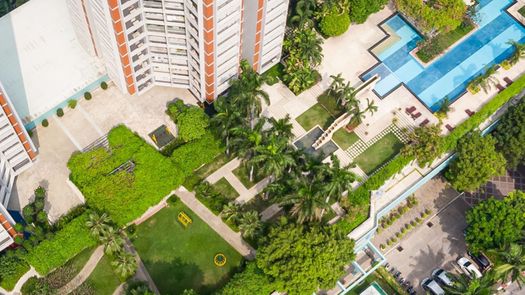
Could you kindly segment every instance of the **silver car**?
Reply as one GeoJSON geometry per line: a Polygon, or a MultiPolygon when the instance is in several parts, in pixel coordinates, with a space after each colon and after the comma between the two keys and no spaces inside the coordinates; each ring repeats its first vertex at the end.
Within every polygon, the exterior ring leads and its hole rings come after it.
{"type": "Polygon", "coordinates": [[[432,272],[432,277],[439,283],[446,286],[452,286],[453,284],[453,283],[448,274],[445,270],[441,269],[437,269],[432,272]]]}
{"type": "Polygon", "coordinates": [[[422,281],[421,285],[424,290],[432,294],[433,295],[445,295],[445,292],[434,279],[427,278],[422,281]]]}

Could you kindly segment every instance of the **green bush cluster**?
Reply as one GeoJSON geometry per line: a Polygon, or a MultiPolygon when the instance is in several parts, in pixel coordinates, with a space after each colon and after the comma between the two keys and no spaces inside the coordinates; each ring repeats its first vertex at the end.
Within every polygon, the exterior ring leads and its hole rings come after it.
{"type": "Polygon", "coordinates": [[[179,167],[186,177],[191,175],[197,169],[203,165],[211,162],[216,156],[224,151],[224,149],[221,145],[220,141],[215,138],[210,132],[206,132],[201,138],[185,144],[179,147],[173,151],[171,158],[175,164],[179,167]]]}
{"type": "Polygon", "coordinates": [[[49,125],[49,123],[47,119],[43,119],[41,123],[43,127],[48,127],[49,125]]]}
{"type": "Polygon", "coordinates": [[[92,238],[88,229],[85,224],[88,219],[86,213],[73,220],[58,231],[51,237],[43,241],[23,255],[24,259],[38,271],[42,275],[48,274],[52,270],[63,265],[69,260],[86,248],[96,245],[96,241],[92,238]]]}
{"type": "Polygon", "coordinates": [[[196,197],[208,208],[215,214],[218,215],[220,214],[224,206],[229,203],[230,199],[228,199],[225,195],[220,193],[211,185],[208,182],[204,181],[195,186],[196,197]]]}
{"type": "Polygon", "coordinates": [[[69,100],[68,103],[68,107],[72,109],[75,109],[77,105],[77,100],[71,99],[73,100],[69,100]]]}
{"type": "Polygon", "coordinates": [[[84,93],[84,97],[87,101],[88,100],[92,99],[92,94],[90,92],[86,92],[84,93]]]}
{"type": "Polygon", "coordinates": [[[56,115],[59,117],[63,117],[64,116],[64,112],[62,108],[58,108],[56,111],[56,115]]]}
{"type": "Polygon", "coordinates": [[[13,289],[20,278],[24,274],[31,268],[25,261],[14,255],[14,251],[9,251],[4,255],[0,256],[0,286],[6,290],[9,291],[13,289]]]}
{"type": "Polygon", "coordinates": [[[106,90],[108,88],[108,84],[104,81],[102,83],[101,81],[100,87],[104,90],[106,90]]]}
{"type": "Polygon", "coordinates": [[[386,247],[395,244],[398,240],[402,238],[412,230],[422,223],[425,217],[426,218],[431,213],[431,209],[426,209],[420,214],[423,218],[423,219],[418,217],[415,218],[408,223],[405,224],[400,230],[401,231],[396,232],[393,236],[386,240],[386,246],[384,244],[380,244],[380,248],[382,249],[386,249],[386,247]]]}
{"type": "Polygon", "coordinates": [[[439,34],[432,38],[424,41],[418,44],[418,49],[416,53],[417,57],[422,61],[426,63],[430,61],[442,53],[457,41],[472,31],[475,27],[474,23],[469,20],[461,23],[458,27],[451,31],[439,34]]]}
{"type": "Polygon", "coordinates": [[[163,156],[155,149],[126,127],[121,124],[110,131],[108,137],[111,152],[101,148],[85,153],[74,153],[67,164],[71,172],[70,178],[84,194],[88,205],[100,211],[107,212],[118,225],[123,225],[139,217],[151,206],[156,204],[173,189],[180,185],[188,172],[175,165],[170,159],[163,156]],[[129,162],[134,168],[112,173],[117,167],[129,162]]]}
{"type": "Polygon", "coordinates": [[[332,11],[332,12],[323,17],[320,22],[319,25],[321,31],[324,35],[329,37],[341,35],[347,31],[350,24],[350,16],[346,13],[340,13],[336,11],[332,11]]]}
{"type": "MultiPolygon", "coordinates": [[[[501,92],[494,97],[472,116],[456,127],[443,141],[442,151],[450,151],[455,149],[459,139],[469,132],[476,128],[506,103],[521,91],[525,86],[525,74],[514,81],[514,83],[501,92]]],[[[384,184],[389,178],[398,173],[413,160],[413,157],[399,155],[373,175],[345,199],[341,204],[347,209],[359,206],[363,206],[368,203],[370,195],[370,191],[376,190],[384,184]]],[[[359,216],[348,214],[346,218],[334,225],[347,232],[350,232],[366,220],[368,216],[359,216]]]]}
{"type": "Polygon", "coordinates": [[[177,124],[178,132],[178,136],[185,142],[187,142],[198,139],[205,135],[209,125],[209,119],[202,109],[196,106],[186,105],[182,100],[178,100],[169,104],[167,109],[167,113],[173,121],[177,124]]]}
{"type": "Polygon", "coordinates": [[[398,206],[396,210],[392,212],[387,216],[382,217],[379,222],[379,225],[381,229],[385,229],[389,227],[404,214],[410,210],[410,208],[411,208],[417,204],[417,199],[416,199],[412,196],[406,199],[408,200],[402,205],[398,206]]]}

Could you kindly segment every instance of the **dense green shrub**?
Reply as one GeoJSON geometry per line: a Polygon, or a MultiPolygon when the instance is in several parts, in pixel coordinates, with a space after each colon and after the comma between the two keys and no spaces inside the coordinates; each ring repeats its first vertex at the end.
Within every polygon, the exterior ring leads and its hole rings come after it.
{"type": "Polygon", "coordinates": [[[263,75],[265,78],[266,83],[269,85],[273,85],[279,81],[280,79],[281,81],[284,74],[284,68],[283,64],[279,63],[277,63],[277,64],[273,66],[265,72],[264,71],[263,75]]]}
{"type": "MultiPolygon", "coordinates": [[[[163,156],[155,149],[126,127],[122,125],[111,130],[108,136],[111,153],[102,148],[85,153],[74,153],[67,164],[71,172],[70,179],[77,185],[84,195],[88,204],[97,210],[107,212],[118,225],[123,225],[139,217],[151,206],[155,205],[172,190],[182,183],[185,175],[189,175],[192,170],[184,170],[188,167],[177,166],[170,159],[163,156]],[[110,173],[118,167],[126,163],[132,163],[133,168],[113,173],[110,173]]],[[[184,163],[192,162],[189,157],[206,157],[209,151],[204,147],[205,143],[201,143],[202,147],[198,150],[188,147],[194,153],[188,153],[188,158],[181,158],[179,162],[184,163]]],[[[206,144],[211,144],[209,139],[206,144]]]]}
{"type": "Polygon", "coordinates": [[[51,295],[56,294],[56,291],[51,288],[45,279],[40,279],[36,277],[30,277],[22,287],[21,292],[22,290],[22,294],[27,295],[51,295]]]}
{"type": "Polygon", "coordinates": [[[68,107],[72,109],[76,108],[77,104],[77,101],[75,100],[69,100],[68,103],[68,107]]]}
{"type": "Polygon", "coordinates": [[[419,59],[425,63],[430,61],[442,53],[457,41],[472,31],[475,27],[474,23],[470,21],[464,21],[462,24],[452,31],[439,34],[432,38],[424,41],[419,44],[416,54],[419,59]]]}
{"type": "Polygon", "coordinates": [[[61,117],[64,116],[64,110],[62,108],[58,108],[57,111],[57,116],[61,117]]]}
{"type": "Polygon", "coordinates": [[[525,141],[525,102],[520,102],[518,105],[510,107],[509,109],[502,117],[499,124],[493,133],[496,140],[498,150],[501,151],[507,160],[507,165],[510,169],[514,169],[521,164],[525,164],[525,148],[522,146],[525,141]]]}
{"type": "Polygon", "coordinates": [[[16,256],[14,251],[6,250],[9,251],[0,257],[0,286],[8,291],[12,290],[22,275],[26,273],[30,268],[28,264],[23,260],[16,256]]]}
{"type": "Polygon", "coordinates": [[[178,100],[169,104],[166,112],[177,125],[178,131],[178,136],[185,142],[186,142],[201,138],[205,134],[209,124],[209,119],[202,109],[196,106],[189,105],[185,105],[182,100],[178,100]]]}
{"type": "Polygon", "coordinates": [[[84,93],[84,97],[86,100],[90,100],[92,98],[92,94],[90,92],[86,92],[84,93]]]}
{"type": "Polygon", "coordinates": [[[222,289],[218,294],[223,295],[241,295],[264,294],[270,294],[277,289],[273,282],[269,278],[262,270],[258,268],[254,262],[252,262],[247,264],[245,269],[242,272],[236,273],[222,289]]]}
{"type": "Polygon", "coordinates": [[[214,137],[210,132],[206,132],[201,138],[183,145],[174,151],[171,157],[174,163],[178,166],[185,176],[188,176],[192,174],[194,170],[198,169],[199,167],[212,161],[218,154],[223,152],[224,148],[221,146],[221,142],[214,137]]]}
{"type": "Polygon", "coordinates": [[[445,32],[456,29],[463,21],[467,12],[467,7],[463,0],[444,0],[432,1],[410,0],[394,0],[395,8],[415,21],[419,29],[425,32],[430,32],[434,30],[441,32],[445,32]]]}
{"type": "Polygon", "coordinates": [[[349,13],[351,21],[357,23],[364,23],[368,17],[370,15],[381,10],[388,2],[388,0],[349,0],[350,4],[350,13],[349,13]]]}
{"type": "Polygon", "coordinates": [[[101,81],[100,87],[104,90],[106,90],[108,88],[108,84],[104,81],[102,83],[101,81]]]}
{"type": "Polygon", "coordinates": [[[85,224],[88,219],[87,214],[83,214],[73,220],[58,231],[50,238],[46,239],[30,250],[23,257],[26,261],[36,269],[42,275],[48,274],[52,270],[63,265],[69,260],[88,247],[95,246],[96,242],[90,234],[89,230],[85,224]]]}
{"type": "Polygon", "coordinates": [[[338,13],[337,11],[333,11],[322,18],[319,25],[321,31],[324,35],[329,37],[333,36],[337,36],[341,35],[347,31],[350,24],[350,16],[346,13],[338,13]]]}
{"type": "Polygon", "coordinates": [[[43,119],[41,123],[43,127],[48,127],[49,125],[49,123],[47,119],[43,119]]]}

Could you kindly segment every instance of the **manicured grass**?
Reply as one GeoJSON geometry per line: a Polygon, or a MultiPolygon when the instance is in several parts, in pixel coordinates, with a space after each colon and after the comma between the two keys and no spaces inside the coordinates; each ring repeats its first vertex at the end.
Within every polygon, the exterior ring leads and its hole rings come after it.
{"type": "Polygon", "coordinates": [[[401,149],[404,145],[393,133],[389,133],[372,145],[355,159],[355,161],[360,168],[367,174],[371,174],[373,172],[386,162],[391,159],[398,154],[401,149]]]}
{"type": "Polygon", "coordinates": [[[298,117],[296,119],[299,124],[307,131],[308,131],[317,125],[321,126],[321,128],[325,129],[329,127],[330,125],[335,119],[320,103],[317,103],[298,117]]]}
{"type": "Polygon", "coordinates": [[[88,261],[95,249],[96,248],[87,248],[81,252],[65,264],[64,267],[68,267],[70,268],[76,273],[80,272],[80,271],[88,261]]]}
{"type": "Polygon", "coordinates": [[[148,271],[162,294],[181,294],[184,289],[193,289],[200,294],[211,294],[225,283],[241,263],[242,257],[212,229],[180,201],[165,208],[137,227],[136,237],[133,242],[148,271]],[[193,221],[186,229],[178,222],[177,216],[183,210],[193,221]],[[214,266],[213,257],[218,253],[224,253],[227,258],[227,264],[222,267],[214,266]]]}
{"type": "Polygon", "coordinates": [[[110,257],[109,259],[105,254],[97,265],[95,269],[84,283],[85,284],[89,284],[95,290],[95,294],[106,295],[111,295],[121,283],[117,275],[113,272],[113,268],[111,265],[110,257]]]}
{"type": "Polygon", "coordinates": [[[232,171],[232,172],[241,182],[244,186],[248,189],[252,187],[257,183],[266,177],[257,173],[257,169],[254,169],[253,181],[250,181],[250,170],[246,166],[241,164],[241,165],[232,171]]]}
{"type": "Polygon", "coordinates": [[[183,184],[184,187],[191,191],[195,186],[208,176],[217,170],[232,159],[227,157],[225,153],[221,153],[211,162],[203,166],[198,169],[190,176],[186,178],[183,184]]]}
{"type": "Polygon", "coordinates": [[[344,111],[344,108],[337,104],[337,101],[333,97],[329,95],[325,92],[318,97],[318,101],[332,116],[336,118],[340,116],[344,111]]]}
{"type": "Polygon", "coordinates": [[[350,132],[350,133],[343,127],[342,127],[334,133],[332,138],[335,142],[341,149],[346,150],[360,139],[354,132],[350,132]]]}
{"type": "Polygon", "coordinates": [[[521,15],[525,17],[525,6],[521,7],[518,11],[521,15]]]}
{"type": "Polygon", "coordinates": [[[230,199],[236,199],[239,195],[238,193],[225,178],[222,178],[214,184],[213,185],[216,190],[220,193],[226,197],[230,199]]]}
{"type": "Polygon", "coordinates": [[[474,29],[475,26],[471,23],[463,23],[454,30],[444,33],[439,34],[433,38],[429,40],[424,41],[419,48],[416,54],[421,61],[425,62],[429,62],[455,43],[457,41],[474,29]]]}

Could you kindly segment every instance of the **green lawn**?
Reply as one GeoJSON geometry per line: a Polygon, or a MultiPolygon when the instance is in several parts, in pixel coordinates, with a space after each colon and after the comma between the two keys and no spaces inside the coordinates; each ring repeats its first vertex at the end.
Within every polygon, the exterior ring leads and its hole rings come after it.
{"type": "Polygon", "coordinates": [[[222,153],[216,157],[213,161],[205,165],[198,169],[190,176],[186,178],[183,184],[189,191],[193,190],[194,186],[199,183],[209,175],[216,171],[218,169],[232,159],[227,157],[225,153],[222,153]]]}
{"type": "Polygon", "coordinates": [[[213,185],[217,192],[221,193],[221,194],[230,199],[236,199],[239,195],[238,193],[225,178],[222,178],[214,184],[213,185]]]}
{"type": "Polygon", "coordinates": [[[524,6],[519,9],[518,10],[518,11],[521,15],[525,17],[525,6],[524,6]]]}
{"type": "Polygon", "coordinates": [[[333,97],[329,95],[325,92],[318,97],[318,101],[332,116],[336,118],[338,117],[345,111],[343,107],[337,104],[337,101],[333,97]]]}
{"type": "Polygon", "coordinates": [[[118,277],[113,271],[110,260],[105,254],[97,265],[94,270],[88,278],[83,284],[87,284],[91,286],[97,295],[111,295],[121,283],[118,277]]]}
{"type": "Polygon", "coordinates": [[[200,294],[211,294],[225,283],[240,264],[242,257],[213,230],[190,210],[180,201],[165,208],[137,227],[136,237],[133,242],[148,271],[162,294],[181,294],[184,289],[193,289],[200,294]],[[185,229],[177,220],[177,214],[182,211],[189,215],[193,222],[185,229]],[[222,253],[227,256],[227,264],[223,267],[214,266],[213,259],[216,253],[222,253]]]}
{"type": "Polygon", "coordinates": [[[330,125],[335,119],[320,103],[317,103],[298,117],[296,119],[299,124],[307,131],[308,131],[317,125],[321,126],[321,128],[325,129],[329,127],[330,125]]]}
{"type": "Polygon", "coordinates": [[[20,260],[16,265],[16,269],[12,274],[8,275],[3,275],[3,277],[0,283],[0,286],[5,289],[9,291],[13,289],[20,278],[28,271],[29,271],[30,267],[25,261],[20,260]]]}
{"type": "Polygon", "coordinates": [[[255,184],[264,179],[265,176],[261,175],[258,174],[256,169],[254,169],[254,172],[253,181],[250,181],[249,174],[249,170],[246,166],[241,164],[241,165],[232,171],[232,172],[241,182],[244,186],[248,189],[254,186],[255,184]]]}
{"type": "Polygon", "coordinates": [[[341,149],[346,150],[361,138],[353,132],[348,133],[344,127],[342,127],[334,133],[332,138],[335,142],[341,149]]]}
{"type": "Polygon", "coordinates": [[[398,154],[404,145],[393,133],[389,133],[372,145],[355,159],[356,164],[367,174],[369,175],[386,162],[391,159],[398,154]]]}

